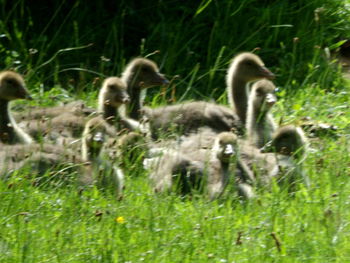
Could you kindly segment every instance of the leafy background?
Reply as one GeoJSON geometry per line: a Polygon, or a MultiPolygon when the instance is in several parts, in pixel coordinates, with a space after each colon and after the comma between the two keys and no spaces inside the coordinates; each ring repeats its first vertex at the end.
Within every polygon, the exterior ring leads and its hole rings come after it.
{"type": "Polygon", "coordinates": [[[307,81],[316,82],[324,88],[334,87],[334,75],[325,66],[324,48],[334,48],[339,41],[348,37],[350,31],[348,22],[349,12],[346,1],[318,0],[277,1],[265,0],[217,1],[213,0],[197,1],[164,0],[138,1],[104,1],[88,2],[79,0],[75,1],[27,1],[23,0],[13,1],[1,0],[0,23],[1,40],[0,51],[0,67],[5,68],[15,68],[27,75],[30,83],[44,82],[49,87],[58,83],[65,87],[71,85],[75,88],[84,88],[89,81],[101,74],[106,76],[120,74],[126,64],[133,56],[144,56],[159,50],[151,57],[159,63],[162,70],[169,76],[180,75],[181,79],[176,91],[182,93],[194,78],[194,89],[201,95],[218,97],[224,90],[224,76],[227,65],[232,57],[239,52],[255,50],[278,76],[277,83],[285,88],[298,88],[307,81]]]}

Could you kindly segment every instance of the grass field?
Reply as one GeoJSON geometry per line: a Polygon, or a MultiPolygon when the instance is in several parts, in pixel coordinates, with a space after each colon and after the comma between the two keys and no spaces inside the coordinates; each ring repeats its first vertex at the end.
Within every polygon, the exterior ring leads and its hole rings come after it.
{"type": "MultiPolygon", "coordinates": [[[[118,202],[111,193],[94,188],[80,192],[75,185],[64,185],[56,184],[33,186],[30,181],[22,178],[28,173],[17,174],[9,181],[0,181],[1,216],[0,262],[264,262],[346,262],[350,260],[349,241],[350,227],[348,222],[350,217],[350,206],[349,202],[350,188],[349,177],[350,173],[349,134],[350,113],[348,103],[349,86],[345,86],[340,92],[326,92],[315,86],[306,86],[289,98],[281,97],[275,109],[276,119],[283,118],[284,122],[297,123],[306,115],[314,119],[331,123],[339,127],[338,138],[326,136],[312,141],[312,150],[309,154],[304,167],[311,180],[311,187],[307,190],[302,184],[295,196],[290,196],[276,187],[270,192],[262,191],[256,200],[245,202],[238,199],[232,186],[228,187],[222,199],[210,202],[202,196],[197,196],[191,200],[174,195],[155,195],[152,191],[147,178],[147,173],[134,167],[127,171],[126,189],[124,199],[118,202]]],[[[33,94],[37,96],[51,96],[54,90],[49,94],[33,94]]]]}
{"type": "MultiPolygon", "coordinates": [[[[295,195],[291,196],[276,186],[270,191],[261,191],[256,199],[249,201],[238,200],[232,185],[227,188],[222,198],[211,202],[199,195],[191,199],[176,195],[154,194],[150,186],[146,172],[139,167],[127,168],[125,193],[123,200],[117,201],[113,194],[94,187],[81,192],[75,185],[47,184],[36,186],[26,178],[28,171],[17,173],[8,181],[0,180],[0,262],[8,263],[81,262],[224,262],[350,262],[350,142],[350,109],[349,105],[350,83],[342,79],[336,64],[326,59],[325,48],[336,49],[341,37],[346,37],[349,10],[343,8],[347,1],[296,1],[264,1],[249,9],[254,0],[245,0],[238,6],[224,0],[224,8],[216,1],[208,1],[181,7],[175,0],[161,3],[153,15],[159,20],[146,16],[145,21],[134,20],[135,26],[144,22],[149,25],[144,42],[138,37],[131,47],[120,40],[127,32],[126,22],[138,11],[145,15],[150,9],[135,9],[124,2],[106,37],[102,39],[95,53],[85,46],[93,40],[87,38],[84,23],[89,11],[82,8],[82,1],[75,2],[82,14],[73,8],[55,31],[54,37],[47,39],[48,28],[39,28],[35,39],[28,40],[37,25],[37,18],[29,16],[34,22],[25,24],[20,15],[27,12],[25,0],[19,0],[11,13],[2,8],[0,54],[2,68],[12,68],[24,74],[29,88],[35,100],[32,104],[49,106],[60,101],[83,99],[95,107],[99,82],[93,83],[93,78],[119,74],[131,56],[149,54],[158,49],[162,53],[149,56],[160,64],[162,70],[170,79],[175,75],[182,75],[173,81],[171,88],[160,94],[157,88],[149,90],[146,103],[153,106],[191,99],[213,99],[220,103],[227,104],[224,77],[230,59],[238,52],[261,47],[258,53],[277,76],[276,84],[279,88],[279,101],[274,108],[275,119],[287,123],[300,123],[304,117],[338,126],[337,137],[327,135],[311,140],[311,150],[304,164],[305,173],[310,177],[310,188],[300,185],[295,195]],[[161,12],[167,9],[166,4],[171,4],[175,11],[168,17],[161,12]],[[64,30],[75,23],[74,34],[64,30]],[[28,53],[29,48],[38,48],[36,55],[28,53]],[[243,21],[240,27],[232,27],[234,21],[243,21]],[[247,22],[244,18],[248,10],[251,15],[247,22]],[[79,83],[67,84],[71,78],[79,83]],[[184,12],[183,18],[178,15],[179,10],[184,12]],[[319,12],[321,22],[315,20],[319,12]],[[212,31],[207,32],[208,25],[212,26],[212,31]],[[109,59],[94,60],[103,56],[109,59]],[[74,74],[65,76],[66,71],[74,74]]],[[[49,25],[59,24],[58,16],[53,16],[49,25]]],[[[19,100],[14,106],[20,109],[24,102],[19,100]]],[[[101,21],[101,28],[106,27],[101,21]]]]}

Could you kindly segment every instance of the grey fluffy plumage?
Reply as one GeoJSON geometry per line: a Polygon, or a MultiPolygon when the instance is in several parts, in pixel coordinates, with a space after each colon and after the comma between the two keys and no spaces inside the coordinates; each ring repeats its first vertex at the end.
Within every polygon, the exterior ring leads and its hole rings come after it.
{"type": "Polygon", "coordinates": [[[198,148],[194,145],[194,151],[189,151],[188,144],[181,146],[176,150],[168,150],[163,156],[156,158],[151,169],[150,178],[153,183],[156,192],[162,192],[169,191],[174,187],[178,189],[183,194],[189,193],[194,190],[205,192],[211,200],[220,196],[223,192],[229,179],[230,173],[230,161],[232,157],[236,155],[237,136],[232,133],[226,132],[215,135],[214,142],[210,148],[198,148]]]}

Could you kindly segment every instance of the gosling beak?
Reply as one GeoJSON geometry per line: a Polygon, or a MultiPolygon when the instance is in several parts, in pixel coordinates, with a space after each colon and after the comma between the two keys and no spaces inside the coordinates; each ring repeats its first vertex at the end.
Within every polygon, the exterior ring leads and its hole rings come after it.
{"type": "Polygon", "coordinates": [[[33,99],[26,88],[24,86],[22,89],[18,90],[18,97],[22,99],[30,100],[34,100],[33,99]]]}
{"type": "Polygon", "coordinates": [[[124,104],[128,104],[130,101],[130,97],[124,97],[122,100],[123,105],[124,104]]]}
{"type": "Polygon", "coordinates": [[[102,132],[98,132],[94,134],[93,139],[94,142],[97,143],[101,144],[104,143],[105,140],[104,135],[102,132]]]}
{"type": "Polygon", "coordinates": [[[26,95],[25,99],[29,100],[33,100],[33,99],[30,94],[26,94],[26,95]]]}
{"type": "Polygon", "coordinates": [[[262,73],[263,77],[268,78],[266,79],[272,80],[276,77],[275,76],[270,70],[263,66],[261,67],[260,68],[260,72],[262,73]]]}
{"type": "Polygon", "coordinates": [[[169,83],[169,80],[164,77],[163,78],[162,84],[165,85],[169,85],[170,81],[169,83]]]}
{"type": "Polygon", "coordinates": [[[153,81],[152,81],[154,85],[159,85],[164,86],[162,85],[167,85],[169,84],[169,80],[165,78],[163,74],[157,73],[154,77],[153,81]]]}
{"type": "Polygon", "coordinates": [[[228,144],[226,145],[225,146],[223,154],[226,156],[229,156],[234,154],[235,152],[233,146],[230,144],[228,144]]]}
{"type": "Polygon", "coordinates": [[[261,149],[260,147],[260,152],[263,153],[273,152],[273,150],[272,141],[267,142],[261,149]]]}
{"type": "Polygon", "coordinates": [[[271,107],[276,103],[277,99],[275,95],[271,93],[268,93],[266,96],[265,101],[268,106],[271,107]]]}

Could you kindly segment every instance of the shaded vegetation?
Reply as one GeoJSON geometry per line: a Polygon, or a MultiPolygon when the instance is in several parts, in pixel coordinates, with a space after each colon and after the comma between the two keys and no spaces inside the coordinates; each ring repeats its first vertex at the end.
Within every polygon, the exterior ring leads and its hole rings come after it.
{"type": "Polygon", "coordinates": [[[119,74],[130,57],[149,54],[159,50],[159,54],[152,56],[169,76],[180,75],[181,79],[177,86],[177,91],[184,92],[194,78],[193,90],[200,95],[219,97],[224,89],[223,81],[228,62],[238,52],[255,50],[278,75],[277,81],[280,86],[295,88],[308,82],[316,82],[324,88],[340,84],[334,82],[334,72],[325,66],[324,48],[333,46],[340,40],[349,36],[349,25],[347,21],[350,13],[345,7],[345,2],[328,0],[268,1],[247,0],[233,1],[203,0],[202,2],[169,0],[135,1],[100,1],[88,4],[84,1],[46,1],[44,5],[39,1],[30,2],[22,0],[12,1],[1,0],[0,23],[0,58],[2,68],[15,68],[26,74],[31,83],[43,82],[49,87],[59,82],[64,87],[78,87],[83,88],[97,76],[101,74],[106,76],[119,74]]]}

